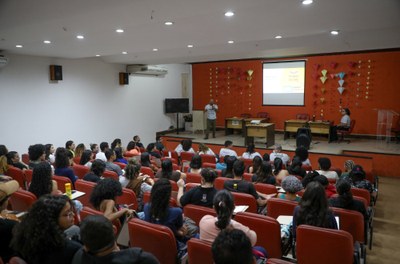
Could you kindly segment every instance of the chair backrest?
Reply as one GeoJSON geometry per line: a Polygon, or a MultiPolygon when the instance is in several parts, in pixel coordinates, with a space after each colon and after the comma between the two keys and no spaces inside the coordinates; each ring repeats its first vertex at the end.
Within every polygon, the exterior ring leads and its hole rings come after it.
{"type": "Polygon", "coordinates": [[[250,228],[252,230],[256,232],[257,236],[257,246],[261,246],[266,249],[268,253],[268,257],[276,258],[280,258],[282,256],[281,245],[281,232],[280,225],[277,220],[271,217],[266,216],[252,213],[244,212],[235,214],[235,220],[250,228]]]}
{"type": "Polygon", "coordinates": [[[74,157],[73,160],[74,164],[79,164],[81,159],[81,157],[74,157]]]}
{"type": "Polygon", "coordinates": [[[251,173],[243,173],[243,179],[249,182],[252,182],[252,178],[253,174],[251,173]]]}
{"type": "Polygon", "coordinates": [[[278,216],[283,215],[293,215],[294,208],[298,205],[298,202],[277,198],[270,198],[267,203],[267,215],[276,219],[278,216]]]}
{"type": "Polygon", "coordinates": [[[340,168],[331,166],[329,170],[331,171],[335,171],[338,175],[339,177],[342,173],[342,170],[340,168]]]}
{"type": "Polygon", "coordinates": [[[253,160],[251,159],[243,159],[244,163],[246,168],[253,165],[253,160]]]}
{"type": "Polygon", "coordinates": [[[339,130],[337,131],[338,133],[347,135],[351,134],[354,128],[356,121],[357,120],[352,119],[350,123],[350,126],[348,130],[339,130]]]}
{"type": "Polygon", "coordinates": [[[204,162],[202,164],[202,168],[210,168],[215,169],[216,167],[216,163],[204,162]]]}
{"type": "Polygon", "coordinates": [[[122,188],[122,195],[117,197],[116,199],[116,203],[122,205],[127,205],[129,209],[137,210],[138,206],[137,198],[135,193],[133,190],[126,188],[122,188]]]}
{"type": "Polygon", "coordinates": [[[24,164],[29,164],[30,160],[29,158],[29,154],[27,153],[23,153],[22,155],[21,153],[21,158],[22,162],[26,163],[24,164]]]}
{"type": "Polygon", "coordinates": [[[71,185],[71,189],[73,189],[73,185],[71,181],[68,177],[63,176],[53,175],[52,178],[54,180],[57,182],[58,190],[59,190],[63,193],[67,192],[66,191],[65,186],[66,183],[70,183],[71,185]]]}
{"type": "Polygon", "coordinates": [[[107,170],[105,170],[102,176],[105,178],[111,178],[115,180],[119,181],[119,178],[117,173],[113,171],[107,170]]]}
{"type": "Polygon", "coordinates": [[[264,194],[272,194],[277,193],[277,190],[275,185],[268,184],[262,183],[256,183],[254,184],[256,191],[257,191],[264,194]]]}
{"type": "Polygon", "coordinates": [[[28,211],[33,204],[37,199],[35,195],[32,193],[28,191],[21,189],[19,189],[10,196],[10,202],[12,210],[21,212],[28,211]]]}
{"type": "Polygon", "coordinates": [[[163,155],[164,157],[168,157],[171,156],[171,158],[176,159],[174,160],[179,161],[179,156],[177,152],[173,150],[172,151],[164,150],[163,151],[163,155]]]}
{"type": "Polygon", "coordinates": [[[188,263],[193,264],[197,264],[214,263],[211,249],[212,243],[202,240],[196,238],[192,238],[187,242],[188,254],[188,263]]]}
{"type": "Polygon", "coordinates": [[[117,165],[122,169],[126,169],[125,168],[127,164],[120,162],[112,162],[117,165]]]}
{"type": "Polygon", "coordinates": [[[246,212],[257,213],[258,205],[257,207],[257,202],[254,196],[251,195],[246,193],[235,192],[231,192],[233,196],[235,205],[247,205],[249,206],[246,211],[246,212]]]}
{"type": "Polygon", "coordinates": [[[96,185],[96,183],[79,179],[75,182],[75,189],[77,190],[85,193],[86,194],[82,196],[77,199],[85,206],[87,206],[93,208],[93,207],[90,202],[90,196],[93,190],[96,185]]]}
{"type": "Polygon", "coordinates": [[[72,167],[73,171],[74,171],[74,175],[78,176],[79,179],[82,179],[90,170],[90,168],[86,166],[78,164],[74,164],[72,167]]]}
{"type": "Polygon", "coordinates": [[[216,216],[216,213],[214,209],[212,208],[196,205],[190,204],[188,204],[184,206],[183,211],[184,215],[189,218],[196,222],[196,225],[199,226],[199,223],[203,216],[208,215],[216,216]]]}
{"type": "Polygon", "coordinates": [[[182,152],[180,153],[181,161],[182,163],[186,161],[190,162],[191,161],[193,156],[194,156],[194,153],[190,152],[182,152]]]}
{"type": "Polygon", "coordinates": [[[296,115],[296,119],[300,120],[304,120],[309,121],[310,117],[309,114],[305,113],[299,113],[297,114],[296,115]]]}
{"type": "Polygon", "coordinates": [[[141,247],[144,251],[152,253],[161,263],[166,264],[177,264],[177,249],[175,236],[169,228],[165,226],[151,223],[135,218],[128,222],[128,227],[131,247],[141,247]]]}
{"type": "Polygon", "coordinates": [[[10,165],[8,169],[5,173],[5,175],[12,177],[13,179],[17,181],[22,189],[26,190],[26,183],[25,176],[24,172],[20,169],[16,167],[11,166],[10,165]]]}
{"type": "Polygon", "coordinates": [[[339,263],[348,264],[353,264],[353,241],[351,235],[346,231],[322,228],[306,225],[301,225],[297,227],[297,238],[296,249],[297,261],[298,263],[317,264],[321,263],[328,264],[335,264],[339,263]]]}
{"type": "Polygon", "coordinates": [[[360,188],[351,188],[351,193],[352,191],[353,196],[357,196],[362,197],[367,200],[368,205],[372,204],[371,203],[371,196],[368,190],[360,188]]]}
{"type": "Polygon", "coordinates": [[[24,171],[26,183],[27,188],[28,188],[32,180],[33,171],[32,169],[28,169],[24,171]]]}
{"type": "Polygon", "coordinates": [[[224,182],[228,180],[232,180],[231,178],[223,177],[217,177],[215,180],[214,185],[217,190],[221,190],[224,189],[224,182]]]}
{"type": "Polygon", "coordinates": [[[197,183],[189,182],[185,184],[186,192],[190,191],[191,189],[196,187],[200,185],[199,183],[197,183]]]}
{"type": "Polygon", "coordinates": [[[186,182],[189,183],[201,183],[201,175],[193,173],[186,173],[186,182]]]}
{"type": "Polygon", "coordinates": [[[200,155],[202,159],[202,163],[209,163],[216,164],[216,157],[214,155],[208,154],[202,154],[200,155]]]}
{"type": "Polygon", "coordinates": [[[359,212],[358,211],[348,210],[340,208],[333,207],[330,209],[332,209],[335,215],[339,216],[339,220],[340,230],[343,230],[349,232],[352,236],[354,240],[354,242],[357,241],[361,243],[365,243],[364,223],[364,219],[363,215],[359,212]]]}
{"type": "Polygon", "coordinates": [[[170,159],[172,163],[178,165],[178,160],[174,158],[171,157],[171,158],[167,156],[168,157],[163,157],[161,158],[161,162],[167,159],[170,159]]]}
{"type": "Polygon", "coordinates": [[[154,178],[154,174],[153,170],[149,167],[141,166],[140,172],[149,176],[152,178],[154,178]]]}
{"type": "MultiPolygon", "coordinates": [[[[369,205],[368,204],[367,200],[365,198],[358,196],[354,196],[353,194],[353,199],[356,200],[357,200],[363,203],[364,204],[366,209],[367,209],[369,205]]],[[[339,194],[334,194],[329,198],[338,198],[339,196],[339,194]]]]}
{"type": "Polygon", "coordinates": [[[80,213],[81,221],[83,221],[87,216],[94,215],[103,215],[103,212],[96,210],[90,207],[84,206],[81,211],[80,213]]]}

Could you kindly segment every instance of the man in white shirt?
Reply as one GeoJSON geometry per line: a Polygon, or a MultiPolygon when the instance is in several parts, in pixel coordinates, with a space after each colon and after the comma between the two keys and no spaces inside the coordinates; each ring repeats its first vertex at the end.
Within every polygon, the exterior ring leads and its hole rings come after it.
{"type": "Polygon", "coordinates": [[[204,113],[205,111],[207,115],[207,126],[206,135],[204,139],[208,139],[208,135],[210,131],[211,130],[212,130],[213,136],[213,138],[215,138],[216,124],[216,113],[218,110],[218,106],[215,104],[213,99],[210,99],[209,105],[208,103],[205,107],[204,113]]]}
{"type": "Polygon", "coordinates": [[[233,156],[238,157],[236,151],[232,150],[233,142],[229,140],[227,140],[224,145],[225,147],[220,149],[220,151],[219,156],[223,158],[224,157],[227,155],[229,156],[233,156]]]}
{"type": "Polygon", "coordinates": [[[285,166],[289,164],[290,158],[287,154],[283,153],[282,152],[282,146],[280,145],[275,145],[274,150],[270,155],[270,161],[273,162],[276,157],[278,157],[282,159],[283,164],[285,164],[285,166]]]}
{"type": "Polygon", "coordinates": [[[107,142],[102,142],[100,145],[100,149],[101,151],[97,153],[95,158],[97,159],[104,160],[102,161],[107,162],[107,159],[105,155],[105,151],[109,149],[109,146],[107,142]]]}

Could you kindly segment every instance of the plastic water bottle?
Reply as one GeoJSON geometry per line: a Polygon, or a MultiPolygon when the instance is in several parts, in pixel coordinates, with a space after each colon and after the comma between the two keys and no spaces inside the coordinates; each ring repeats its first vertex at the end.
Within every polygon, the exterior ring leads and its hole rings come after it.
{"type": "Polygon", "coordinates": [[[71,199],[72,197],[71,183],[66,183],[65,186],[66,195],[71,199]]]}

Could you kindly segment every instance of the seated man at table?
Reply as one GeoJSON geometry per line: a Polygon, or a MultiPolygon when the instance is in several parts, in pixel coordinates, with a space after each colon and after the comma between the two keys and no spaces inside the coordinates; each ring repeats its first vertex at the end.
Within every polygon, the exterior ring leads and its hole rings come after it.
{"type": "Polygon", "coordinates": [[[282,158],[283,164],[288,165],[290,158],[287,154],[283,153],[282,152],[282,146],[278,144],[277,143],[274,147],[274,151],[270,154],[270,161],[273,162],[276,157],[282,158]]]}
{"type": "Polygon", "coordinates": [[[231,156],[233,156],[238,157],[237,152],[232,149],[233,143],[232,141],[228,140],[226,140],[224,144],[224,148],[221,148],[220,151],[219,156],[221,157],[225,157],[226,155],[231,156]]]}
{"type": "Polygon", "coordinates": [[[252,195],[256,199],[258,207],[262,207],[266,205],[267,201],[270,197],[267,195],[257,192],[253,184],[253,183],[247,181],[243,179],[243,175],[245,170],[245,166],[244,161],[240,160],[236,160],[233,166],[234,177],[233,180],[229,180],[224,182],[224,188],[232,192],[236,192],[245,193],[252,195]]]}

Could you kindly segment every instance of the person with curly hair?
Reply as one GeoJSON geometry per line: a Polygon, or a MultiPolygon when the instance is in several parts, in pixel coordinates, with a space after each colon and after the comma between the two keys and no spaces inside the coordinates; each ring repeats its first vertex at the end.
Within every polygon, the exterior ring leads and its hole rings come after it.
{"type": "Polygon", "coordinates": [[[142,211],[143,207],[143,194],[147,192],[151,192],[154,181],[152,178],[147,175],[140,175],[141,164],[128,164],[125,169],[125,176],[128,180],[128,185],[127,183],[126,188],[133,190],[135,192],[138,204],[138,211],[142,211]]]}
{"type": "Polygon", "coordinates": [[[122,195],[122,188],[121,184],[117,181],[111,178],[105,178],[97,183],[92,192],[90,198],[90,202],[96,210],[103,212],[103,215],[113,222],[116,221],[116,225],[118,226],[122,223],[126,216],[132,215],[133,211],[127,208],[121,208],[119,209],[116,203],[116,197],[122,195]]]}
{"type": "Polygon", "coordinates": [[[93,182],[99,182],[102,178],[103,180],[103,176],[102,176],[106,168],[106,163],[103,161],[99,159],[95,159],[97,160],[94,160],[91,166],[90,170],[83,178],[83,180],[93,182]]]}
{"type": "Polygon", "coordinates": [[[68,197],[62,196],[45,195],[36,201],[18,226],[14,230],[14,235],[11,244],[17,255],[29,262],[31,264],[48,264],[52,263],[67,264],[71,263],[73,256],[82,246],[74,240],[68,239],[64,231],[72,227],[74,222],[74,213],[72,204],[68,197]]]}
{"type": "Polygon", "coordinates": [[[303,186],[300,180],[294,176],[286,176],[282,182],[282,189],[286,192],[284,193],[279,193],[277,197],[278,198],[293,201],[299,202],[302,198],[296,194],[298,192],[302,190],[303,190],[303,186]]]}
{"type": "Polygon", "coordinates": [[[252,182],[255,183],[263,183],[268,184],[275,185],[276,181],[274,176],[272,173],[272,167],[270,163],[265,161],[262,161],[260,169],[257,174],[253,174],[252,178],[252,182]]]}
{"type": "Polygon", "coordinates": [[[52,179],[53,172],[50,164],[46,162],[42,162],[38,164],[37,164],[33,170],[32,176],[32,180],[30,184],[28,189],[31,193],[35,194],[36,197],[39,198],[44,195],[49,194],[62,194],[58,189],[57,182],[53,180],[52,179]]]}
{"type": "Polygon", "coordinates": [[[78,177],[74,175],[73,169],[70,167],[72,158],[71,153],[71,152],[64,148],[60,147],[56,149],[55,169],[54,174],[58,176],[62,176],[66,177],[70,179],[73,186],[78,177]]]}
{"type": "Polygon", "coordinates": [[[355,164],[353,160],[346,160],[344,163],[344,172],[340,175],[340,179],[349,179],[349,176],[351,171],[356,164],[355,164]]]}
{"type": "Polygon", "coordinates": [[[94,155],[92,151],[90,150],[84,150],[81,156],[81,158],[79,164],[91,168],[92,164],[91,160],[93,159],[94,155]]]}
{"type": "Polygon", "coordinates": [[[28,150],[29,160],[29,168],[32,169],[39,163],[45,160],[46,155],[45,150],[45,146],[42,144],[37,144],[29,146],[28,150]]]}
{"type": "Polygon", "coordinates": [[[338,180],[339,178],[339,177],[336,171],[330,170],[331,166],[331,162],[329,158],[325,157],[320,157],[318,160],[319,168],[321,169],[317,170],[320,175],[323,175],[329,179],[333,179],[338,180]]]}
{"type": "Polygon", "coordinates": [[[177,181],[180,179],[186,179],[186,174],[181,172],[177,170],[178,171],[173,170],[173,164],[171,160],[172,159],[166,159],[162,161],[161,166],[161,171],[159,171],[155,174],[155,178],[164,178],[178,182],[177,181]]]}
{"type": "Polygon", "coordinates": [[[292,223],[292,232],[295,239],[297,226],[304,224],[314,226],[334,229],[338,229],[337,223],[333,214],[331,210],[329,209],[324,187],[318,182],[313,181],[308,184],[300,202],[296,207],[294,211],[292,223]]]}

